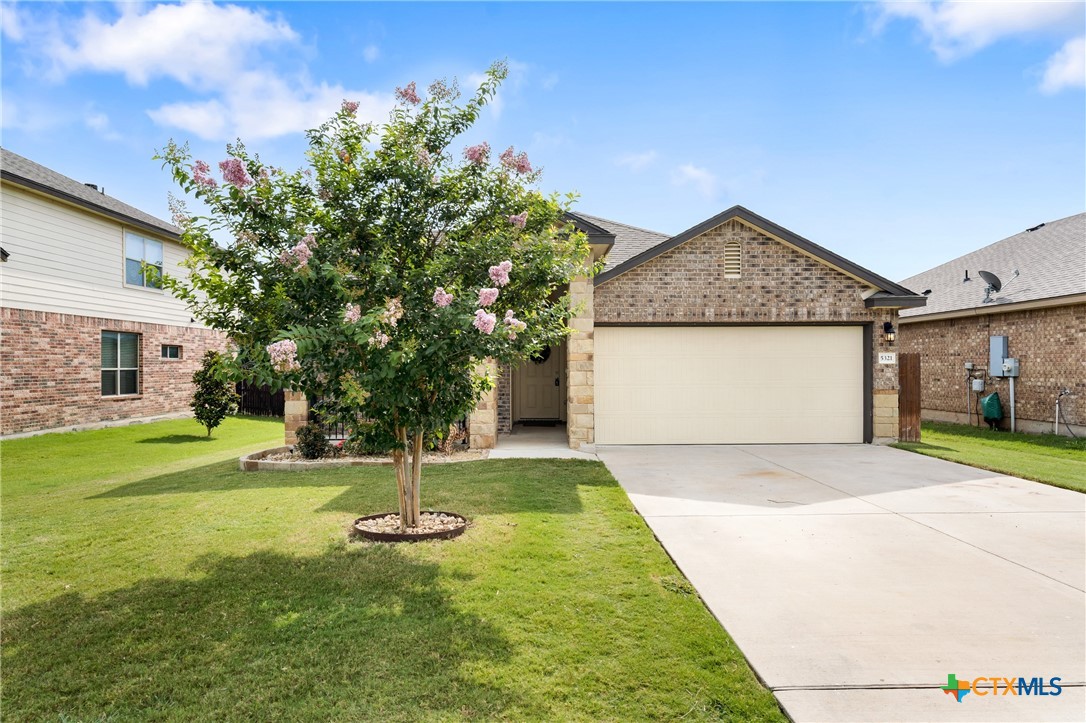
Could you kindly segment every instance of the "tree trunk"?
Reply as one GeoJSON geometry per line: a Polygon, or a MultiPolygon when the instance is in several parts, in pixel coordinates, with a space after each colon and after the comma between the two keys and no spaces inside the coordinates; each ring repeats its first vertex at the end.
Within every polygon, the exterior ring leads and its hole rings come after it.
{"type": "Polygon", "coordinates": [[[423,452],[423,432],[416,432],[414,440],[413,451],[411,485],[412,489],[413,513],[416,525],[420,522],[421,479],[423,452]]]}
{"type": "Polygon", "coordinates": [[[406,507],[408,523],[408,527],[417,527],[418,523],[418,502],[415,498],[414,491],[414,487],[412,483],[411,446],[407,430],[405,427],[402,433],[402,440],[405,450],[405,454],[403,462],[406,498],[406,507]]]}
{"type": "MultiPolygon", "coordinates": [[[[396,447],[392,454],[397,481],[399,504],[400,524],[401,532],[405,531],[410,525],[410,512],[408,487],[410,483],[410,477],[406,474],[407,466],[405,457],[407,453],[406,445],[396,447]]],[[[396,431],[397,440],[406,440],[406,430],[398,427],[396,431]]]]}

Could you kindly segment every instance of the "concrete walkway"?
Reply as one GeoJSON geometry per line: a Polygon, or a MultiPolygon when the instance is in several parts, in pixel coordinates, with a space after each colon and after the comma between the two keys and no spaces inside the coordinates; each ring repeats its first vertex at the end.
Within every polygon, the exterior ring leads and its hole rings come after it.
{"type": "Polygon", "coordinates": [[[564,424],[551,427],[539,426],[524,426],[514,425],[512,434],[498,436],[496,448],[489,452],[488,459],[527,458],[553,458],[598,460],[597,456],[593,453],[569,449],[566,430],[564,424]]]}
{"type": "Polygon", "coordinates": [[[1086,709],[1086,495],[889,448],[864,445],[599,447],[597,451],[662,543],[792,717],[798,721],[1085,720],[1086,709]],[[940,690],[950,674],[969,682],[980,677],[1060,677],[1063,689],[1059,697],[967,694],[960,703],[940,690]]]}

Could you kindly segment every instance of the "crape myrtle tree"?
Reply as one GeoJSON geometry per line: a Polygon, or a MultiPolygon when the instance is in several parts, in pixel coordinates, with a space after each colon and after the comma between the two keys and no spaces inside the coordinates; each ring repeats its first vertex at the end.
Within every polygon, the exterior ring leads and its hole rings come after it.
{"type": "Polygon", "coordinates": [[[563,219],[572,196],[544,195],[535,188],[539,175],[522,151],[493,152],[486,142],[468,146],[456,140],[472,126],[507,74],[504,63],[496,63],[472,99],[460,103],[455,83],[434,82],[422,98],[413,83],[396,90],[397,103],[386,124],[359,123],[356,103],[345,101],[336,116],[309,133],[308,168],[293,173],[267,166],[240,142],[227,147],[229,157],[218,164],[220,174],[173,141],[158,155],[181,188],[207,206],[205,215],[190,215],[182,201],[173,200],[173,212],[188,248],[187,275],[166,276],[164,285],[187,302],[200,321],[229,335],[232,353],[222,366],[233,377],[329,399],[320,413],[355,427],[366,419],[369,442],[393,453],[402,528],[419,525],[423,439],[444,434],[453,423],[468,414],[493,384],[480,360],[518,363],[565,336],[571,311],[566,284],[585,270],[588,242],[563,219]]]}

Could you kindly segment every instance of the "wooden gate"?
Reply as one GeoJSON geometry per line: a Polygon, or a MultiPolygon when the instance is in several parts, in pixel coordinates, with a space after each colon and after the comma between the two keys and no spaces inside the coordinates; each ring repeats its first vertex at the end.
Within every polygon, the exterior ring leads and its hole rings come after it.
{"type": "Polygon", "coordinates": [[[920,355],[916,353],[898,353],[899,371],[899,440],[909,442],[919,442],[921,435],[920,421],[921,417],[921,374],[920,355]]]}

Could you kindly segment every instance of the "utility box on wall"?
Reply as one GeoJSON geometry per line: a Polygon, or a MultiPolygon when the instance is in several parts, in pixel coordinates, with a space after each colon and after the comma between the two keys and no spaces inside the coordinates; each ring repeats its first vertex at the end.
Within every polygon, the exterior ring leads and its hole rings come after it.
{"type": "Polygon", "coordinates": [[[989,377],[1001,377],[1006,376],[1003,369],[1003,360],[1009,356],[1008,349],[1008,336],[990,336],[990,347],[988,373],[989,377]]]}

